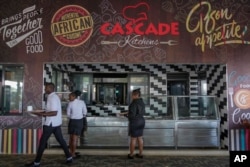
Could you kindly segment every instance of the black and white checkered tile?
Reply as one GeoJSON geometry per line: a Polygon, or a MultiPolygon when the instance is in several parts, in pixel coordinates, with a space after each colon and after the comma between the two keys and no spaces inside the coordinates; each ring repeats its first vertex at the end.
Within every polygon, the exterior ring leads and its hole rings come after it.
{"type": "MultiPolygon", "coordinates": [[[[65,71],[64,76],[65,82],[69,81],[69,72],[84,72],[88,73],[101,72],[124,72],[128,73],[133,72],[141,72],[150,74],[150,105],[146,109],[146,115],[157,116],[165,115],[167,111],[167,102],[166,98],[167,92],[167,73],[185,72],[189,73],[189,92],[192,97],[190,106],[193,112],[198,111],[198,99],[194,96],[198,95],[198,71],[206,71],[207,73],[208,95],[213,95],[218,97],[220,113],[221,117],[221,142],[222,148],[227,147],[228,143],[228,137],[227,133],[228,129],[227,122],[227,112],[226,108],[227,104],[226,83],[226,65],[185,65],[177,64],[179,65],[157,64],[53,64],[54,68],[56,68],[61,71],[65,71]]],[[[127,110],[126,106],[119,107],[99,106],[88,106],[89,115],[96,116],[111,116],[122,111],[127,110]]],[[[52,64],[45,64],[44,69],[44,82],[52,82],[52,64]]]]}
{"type": "Polygon", "coordinates": [[[226,83],[226,65],[208,65],[207,68],[207,77],[208,91],[208,95],[212,95],[218,97],[218,103],[220,112],[221,120],[221,144],[222,148],[228,148],[228,132],[227,107],[227,97],[226,88],[227,90],[226,83]]]}

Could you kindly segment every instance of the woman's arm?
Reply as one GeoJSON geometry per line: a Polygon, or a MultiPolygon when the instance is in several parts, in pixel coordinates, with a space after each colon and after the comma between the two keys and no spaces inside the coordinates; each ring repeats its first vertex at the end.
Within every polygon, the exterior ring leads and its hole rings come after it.
{"type": "Polygon", "coordinates": [[[36,115],[45,117],[46,116],[56,116],[57,115],[57,111],[51,111],[47,112],[43,111],[44,112],[38,112],[32,113],[36,115]]]}
{"type": "Polygon", "coordinates": [[[128,111],[124,112],[118,114],[124,116],[127,115],[128,115],[128,111]]]}

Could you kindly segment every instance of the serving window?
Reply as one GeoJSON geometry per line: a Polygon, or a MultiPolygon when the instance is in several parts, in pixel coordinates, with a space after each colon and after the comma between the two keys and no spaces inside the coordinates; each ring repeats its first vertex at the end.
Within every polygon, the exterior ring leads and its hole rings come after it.
{"type": "Polygon", "coordinates": [[[145,103],[149,105],[149,74],[145,73],[68,73],[64,71],[58,71],[52,73],[54,73],[52,80],[56,83],[57,87],[57,92],[68,92],[78,90],[82,93],[80,97],[88,105],[128,105],[131,101],[131,92],[132,90],[140,88],[142,97],[145,103]]]}

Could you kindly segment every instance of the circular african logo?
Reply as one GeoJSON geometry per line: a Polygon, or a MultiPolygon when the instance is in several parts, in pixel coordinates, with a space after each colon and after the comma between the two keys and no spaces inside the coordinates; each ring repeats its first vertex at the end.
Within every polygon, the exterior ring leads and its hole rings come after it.
{"type": "Polygon", "coordinates": [[[57,42],[65,46],[73,47],[78,46],[84,43],[89,39],[92,34],[93,30],[93,20],[89,12],[84,8],[80,6],[76,5],[69,5],[61,8],[55,13],[51,21],[51,30],[52,34],[57,42]]]}
{"type": "Polygon", "coordinates": [[[250,90],[245,89],[241,89],[237,91],[234,96],[234,101],[237,107],[241,108],[242,109],[246,109],[250,108],[250,90]]]}

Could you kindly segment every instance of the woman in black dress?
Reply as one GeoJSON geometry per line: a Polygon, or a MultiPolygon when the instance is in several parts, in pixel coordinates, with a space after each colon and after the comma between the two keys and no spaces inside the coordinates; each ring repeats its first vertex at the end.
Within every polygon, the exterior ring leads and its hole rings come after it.
{"type": "Polygon", "coordinates": [[[145,125],[145,120],[143,116],[145,112],[145,105],[141,97],[140,98],[141,92],[140,94],[140,89],[137,89],[132,91],[132,101],[130,105],[129,106],[127,114],[128,114],[129,126],[130,145],[130,154],[128,154],[128,158],[133,160],[135,147],[136,146],[136,142],[138,142],[139,152],[139,154],[134,155],[139,158],[143,158],[142,151],[143,153],[143,132],[145,125]]]}

